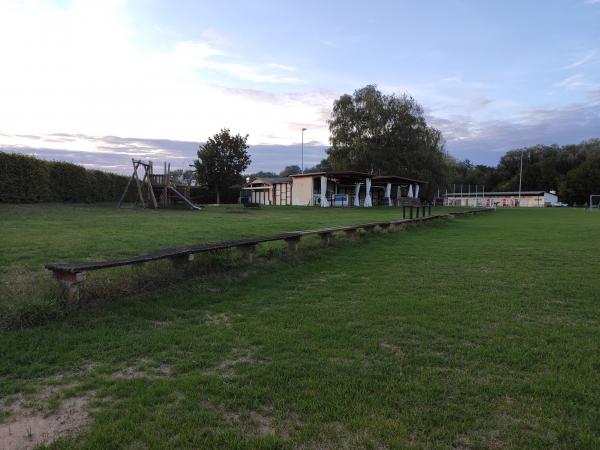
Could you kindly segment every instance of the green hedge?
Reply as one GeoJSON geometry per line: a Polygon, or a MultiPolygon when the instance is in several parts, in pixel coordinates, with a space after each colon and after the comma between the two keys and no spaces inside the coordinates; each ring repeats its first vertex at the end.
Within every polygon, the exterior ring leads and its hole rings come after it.
{"type": "MultiPolygon", "coordinates": [[[[210,190],[205,187],[200,187],[194,186],[190,188],[190,197],[192,201],[198,204],[212,204],[216,203],[216,193],[212,190],[210,190]]],[[[240,193],[240,186],[232,187],[225,190],[220,195],[220,201],[224,204],[230,204],[237,203],[240,193]]]]}
{"type": "Polygon", "coordinates": [[[0,202],[9,203],[30,203],[50,201],[81,202],[117,201],[125,187],[129,177],[93,170],[88,170],[81,166],[71,163],[46,161],[20,154],[0,152],[0,202]]]}

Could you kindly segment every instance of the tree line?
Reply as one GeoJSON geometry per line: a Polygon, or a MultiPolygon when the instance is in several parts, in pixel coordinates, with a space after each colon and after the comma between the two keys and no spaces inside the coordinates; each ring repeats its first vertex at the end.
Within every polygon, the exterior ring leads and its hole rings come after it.
{"type": "MultiPolygon", "coordinates": [[[[488,191],[518,191],[521,155],[523,159],[522,190],[556,190],[562,200],[571,203],[585,204],[591,193],[600,193],[600,139],[595,139],[577,144],[558,146],[541,145],[507,151],[496,166],[474,165],[468,160],[458,161],[447,153],[442,133],[427,124],[423,109],[413,98],[407,95],[384,95],[373,85],[368,85],[350,94],[343,95],[334,102],[331,118],[329,122],[331,147],[327,151],[327,156],[321,163],[306,171],[353,170],[379,175],[395,174],[429,181],[423,192],[425,197],[431,199],[451,186],[478,185],[488,191]]],[[[271,172],[258,172],[252,176],[285,176],[301,172],[300,166],[287,166],[278,174],[271,172]]]]}
{"type": "Polygon", "coordinates": [[[508,151],[495,167],[483,165],[473,165],[469,160],[459,161],[449,159],[448,164],[449,168],[448,185],[483,185],[487,191],[517,191],[519,186],[519,178],[522,156],[522,190],[556,190],[563,201],[582,205],[589,200],[589,194],[600,193],[600,139],[593,139],[582,143],[560,146],[554,145],[550,146],[540,145],[508,151]]]}
{"type": "MultiPolygon", "coordinates": [[[[520,164],[523,157],[522,190],[557,190],[561,200],[583,204],[591,193],[600,193],[600,140],[596,139],[574,145],[556,146],[538,146],[508,151],[495,167],[472,164],[469,160],[458,161],[447,153],[442,133],[427,123],[423,107],[408,95],[382,94],[375,85],[368,85],[350,94],[344,94],[334,101],[329,124],[331,145],[326,152],[326,158],[304,172],[352,170],[377,175],[394,174],[428,181],[422,192],[425,198],[431,199],[451,185],[484,185],[486,191],[513,191],[518,189],[520,164]]],[[[113,194],[120,190],[127,178],[96,171],[90,171],[72,164],[57,162],[41,162],[34,158],[3,153],[0,157],[0,202],[29,202],[53,200],[78,201],[114,200],[113,194]]],[[[212,193],[218,204],[223,194],[231,201],[232,191],[241,186],[247,176],[256,177],[287,176],[300,173],[302,169],[296,165],[287,166],[280,173],[260,172],[244,175],[251,162],[247,143],[248,135],[233,134],[225,127],[199,147],[193,169],[172,173],[176,182],[191,185],[194,181],[199,189],[212,193]]]]}

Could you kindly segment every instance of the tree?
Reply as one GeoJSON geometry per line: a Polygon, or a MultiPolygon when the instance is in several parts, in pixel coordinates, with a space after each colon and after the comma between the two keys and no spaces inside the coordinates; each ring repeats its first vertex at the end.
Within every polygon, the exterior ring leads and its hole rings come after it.
{"type": "Polygon", "coordinates": [[[437,183],[444,181],[447,169],[445,157],[443,136],[440,131],[427,125],[422,107],[411,97],[405,94],[400,96],[383,94],[373,85],[369,85],[350,94],[343,95],[334,102],[332,116],[329,122],[331,147],[328,151],[328,159],[335,170],[358,170],[377,175],[396,174],[421,178],[430,181],[429,188],[437,189],[437,183]]]}
{"type": "Polygon", "coordinates": [[[313,167],[306,170],[306,172],[310,173],[311,172],[328,172],[333,170],[333,168],[330,162],[327,158],[321,160],[318,164],[313,167]]]}
{"type": "Polygon", "coordinates": [[[600,194],[600,151],[596,154],[591,156],[584,162],[575,168],[569,171],[566,175],[565,180],[560,189],[563,199],[580,204],[583,204],[589,201],[589,194],[600,194]]]}
{"type": "Polygon", "coordinates": [[[225,128],[210,138],[205,144],[201,145],[197,154],[198,159],[193,162],[196,169],[196,176],[199,184],[208,186],[208,188],[214,190],[216,194],[216,203],[220,204],[220,193],[227,188],[235,184],[240,182],[241,174],[250,164],[251,160],[246,150],[249,146],[247,144],[248,135],[242,136],[239,134],[232,136],[229,129],[225,128]]]}
{"type": "Polygon", "coordinates": [[[248,175],[248,177],[252,179],[257,178],[271,178],[279,176],[275,173],[270,171],[259,171],[248,175]]]}
{"type": "Polygon", "coordinates": [[[193,181],[195,177],[195,172],[192,170],[188,170],[178,169],[170,172],[170,175],[174,178],[175,183],[179,184],[183,184],[191,187],[193,181]]]}
{"type": "Polygon", "coordinates": [[[290,175],[299,174],[302,172],[301,168],[297,165],[289,165],[291,166],[287,166],[280,172],[279,176],[281,177],[285,177],[290,175]]]}

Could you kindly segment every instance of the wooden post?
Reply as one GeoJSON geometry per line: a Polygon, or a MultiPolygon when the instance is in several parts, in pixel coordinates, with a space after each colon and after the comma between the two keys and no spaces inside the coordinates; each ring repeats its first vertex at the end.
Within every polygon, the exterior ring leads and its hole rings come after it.
{"type": "Polygon", "coordinates": [[[358,235],[356,227],[352,229],[349,229],[345,230],[346,235],[347,235],[350,240],[354,240],[358,239],[358,235]]]}
{"type": "Polygon", "coordinates": [[[403,219],[407,218],[406,217],[406,205],[402,205],[403,215],[403,219]]]}
{"type": "Polygon", "coordinates": [[[188,264],[190,262],[194,260],[194,254],[184,254],[182,255],[174,256],[170,258],[171,261],[174,266],[179,269],[185,268],[188,264]]]}
{"type": "Polygon", "coordinates": [[[428,207],[428,215],[431,216],[431,204],[429,204],[428,207]]]}
{"type": "Polygon", "coordinates": [[[139,168],[140,161],[134,161],[134,171],[133,176],[136,182],[136,184],[138,192],[139,199],[141,203],[144,208],[146,207],[145,202],[143,196],[142,188],[139,177],[137,172],[138,166],[139,168]]]}
{"type": "Polygon", "coordinates": [[[75,273],[56,271],[53,272],[54,276],[57,280],[59,284],[61,297],[67,306],[75,306],[79,301],[81,297],[81,291],[83,290],[85,282],[85,274],[81,272],[75,273]]]}
{"type": "Polygon", "coordinates": [[[326,233],[323,233],[319,234],[320,238],[321,238],[321,242],[323,246],[329,246],[333,238],[333,233],[329,232],[326,233]]]}
{"type": "Polygon", "coordinates": [[[287,244],[287,255],[291,255],[296,253],[298,249],[298,242],[299,244],[301,238],[298,236],[294,237],[293,237],[285,239],[285,240],[287,244]]]}
{"type": "Polygon", "coordinates": [[[162,205],[165,209],[168,205],[168,189],[167,184],[168,186],[167,179],[167,164],[165,160],[164,164],[163,179],[163,205],[162,205]]]}
{"type": "Polygon", "coordinates": [[[413,217],[413,205],[410,205],[409,210],[410,208],[410,218],[412,221],[413,217]]]}
{"type": "Polygon", "coordinates": [[[256,255],[256,250],[257,244],[245,244],[247,245],[242,245],[237,247],[240,251],[242,255],[242,259],[249,263],[252,263],[256,255]]]}
{"type": "MultiPolygon", "coordinates": [[[[124,191],[123,192],[118,203],[118,208],[120,208],[123,201],[129,189],[131,183],[134,179],[134,175],[132,173],[132,175],[129,179],[124,191]]],[[[132,158],[133,165],[135,169],[135,161],[132,158]]]]}

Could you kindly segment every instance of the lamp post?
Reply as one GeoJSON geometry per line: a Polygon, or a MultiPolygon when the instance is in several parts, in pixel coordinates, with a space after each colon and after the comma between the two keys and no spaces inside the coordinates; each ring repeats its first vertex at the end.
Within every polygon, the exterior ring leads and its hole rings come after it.
{"type": "Polygon", "coordinates": [[[301,172],[304,173],[304,161],[303,154],[304,156],[303,147],[303,141],[304,131],[308,130],[306,128],[302,128],[302,140],[301,149],[302,147],[301,154],[301,172]]]}
{"type": "Polygon", "coordinates": [[[523,158],[523,150],[521,150],[520,159],[520,165],[519,184],[518,203],[519,208],[521,205],[521,198],[522,182],[522,178],[523,158]]]}

